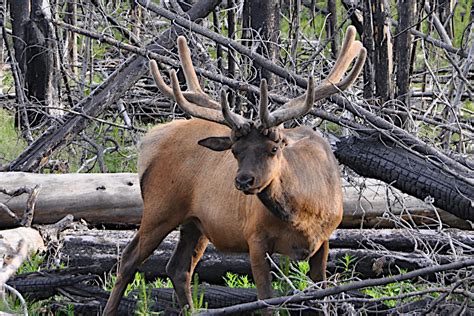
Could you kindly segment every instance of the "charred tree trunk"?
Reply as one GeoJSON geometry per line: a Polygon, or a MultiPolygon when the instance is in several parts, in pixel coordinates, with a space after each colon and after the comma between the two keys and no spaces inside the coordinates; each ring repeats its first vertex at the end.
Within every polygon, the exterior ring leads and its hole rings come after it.
{"type": "Polygon", "coordinates": [[[339,50],[339,40],[337,36],[337,12],[336,1],[334,0],[328,0],[327,3],[328,10],[329,14],[328,19],[328,23],[326,24],[326,28],[327,38],[330,39],[331,45],[331,56],[333,59],[337,59],[338,54],[339,50]]]}
{"type": "Polygon", "coordinates": [[[443,166],[427,162],[421,157],[407,150],[388,141],[381,142],[377,136],[363,139],[352,137],[339,141],[335,153],[340,162],[348,166],[360,175],[381,180],[388,183],[408,194],[430,201],[436,206],[448,211],[453,214],[466,220],[474,220],[474,206],[472,202],[474,195],[474,186],[470,182],[443,169],[443,166]]]}
{"type": "MultiPolygon", "coordinates": [[[[446,263],[455,258],[450,251],[457,251],[463,254],[458,260],[472,256],[472,234],[468,233],[463,237],[456,237],[456,233],[447,233],[443,239],[438,232],[415,235],[408,235],[402,230],[390,235],[390,230],[366,232],[361,231],[343,230],[337,232],[330,237],[330,249],[328,263],[328,269],[330,273],[343,272],[341,261],[346,254],[351,255],[357,263],[353,268],[364,278],[393,274],[398,271],[396,267],[412,270],[433,265],[433,260],[425,255],[415,252],[415,249],[421,250],[420,240],[434,239],[432,243],[428,245],[443,248],[443,254],[436,254],[436,259],[441,263],[446,263]],[[454,244],[458,245],[466,241],[464,248],[458,246],[450,250],[450,244],[454,239],[454,244]]],[[[62,233],[62,247],[58,252],[59,257],[72,268],[79,268],[98,275],[109,272],[117,266],[117,261],[125,247],[136,232],[130,231],[79,230],[77,231],[67,230],[62,233]]],[[[196,268],[200,281],[221,284],[227,272],[252,276],[248,253],[226,253],[216,250],[214,246],[210,243],[196,268]]],[[[179,238],[179,232],[173,231],[162,242],[151,257],[141,265],[139,270],[145,273],[147,279],[152,280],[157,277],[167,277],[165,267],[173,252],[179,238]]],[[[274,262],[279,266],[281,256],[273,255],[274,262]]]]}
{"type": "Polygon", "coordinates": [[[22,0],[18,1],[10,1],[10,8],[12,20],[12,29],[14,42],[15,56],[21,71],[21,77],[23,78],[27,96],[31,104],[36,106],[27,110],[27,117],[29,122],[21,122],[21,127],[38,125],[47,111],[48,107],[59,108],[58,104],[57,87],[58,83],[56,77],[57,65],[55,53],[57,51],[53,29],[48,20],[52,16],[46,0],[22,0]]]}
{"type": "Polygon", "coordinates": [[[371,1],[372,5],[373,19],[374,41],[375,61],[374,59],[375,71],[375,85],[377,97],[381,105],[387,101],[392,99],[393,95],[392,80],[392,71],[393,67],[392,54],[392,42],[390,28],[390,3],[386,0],[377,0],[371,1]]]}
{"type": "Polygon", "coordinates": [[[410,102],[410,88],[409,90],[410,83],[411,55],[412,57],[411,50],[412,36],[408,30],[413,24],[416,2],[417,1],[403,0],[398,0],[398,17],[399,15],[397,30],[397,37],[395,40],[396,48],[395,46],[396,58],[396,98],[409,108],[410,102]]]}
{"type": "Polygon", "coordinates": [[[363,30],[362,39],[363,45],[367,51],[367,58],[365,63],[363,72],[364,84],[364,99],[369,101],[374,98],[375,84],[375,72],[374,67],[375,59],[374,34],[373,18],[371,0],[363,0],[363,30]]]}
{"type": "MultiPolygon", "coordinates": [[[[244,2],[243,17],[243,24],[244,30],[248,30],[243,34],[250,46],[258,42],[257,52],[272,61],[276,62],[279,52],[277,42],[278,44],[278,35],[280,23],[279,11],[280,7],[280,3],[278,0],[256,1],[246,0],[244,2]]],[[[255,83],[258,83],[260,78],[265,78],[271,87],[274,83],[274,75],[267,70],[257,66],[256,68],[258,72],[255,83]]],[[[252,67],[252,61],[248,64],[252,67]]]]}

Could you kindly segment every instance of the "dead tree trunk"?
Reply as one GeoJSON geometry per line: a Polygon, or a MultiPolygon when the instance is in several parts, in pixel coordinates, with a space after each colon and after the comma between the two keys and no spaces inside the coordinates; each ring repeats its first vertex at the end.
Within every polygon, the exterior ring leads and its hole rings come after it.
{"type": "Polygon", "coordinates": [[[472,202],[474,195],[474,186],[460,175],[454,174],[444,169],[442,164],[427,163],[423,158],[401,147],[387,141],[382,142],[376,137],[372,137],[363,139],[352,137],[337,142],[336,156],[340,162],[348,166],[360,175],[381,180],[391,184],[405,193],[422,198],[433,203],[434,206],[439,207],[465,220],[474,220],[474,206],[472,202]]]}
{"type": "MultiPolygon", "coordinates": [[[[398,267],[411,270],[429,266],[434,264],[433,260],[425,255],[414,252],[415,248],[421,250],[420,240],[433,238],[433,245],[443,246],[450,251],[450,240],[457,245],[461,242],[468,241],[464,248],[456,248],[452,250],[463,254],[458,260],[472,255],[472,251],[467,251],[462,249],[472,249],[472,234],[468,233],[459,240],[455,233],[451,234],[447,233],[444,240],[435,232],[415,236],[407,235],[402,231],[396,232],[391,236],[388,229],[379,233],[372,231],[376,236],[372,239],[369,233],[349,230],[338,231],[330,239],[330,250],[328,264],[328,270],[332,273],[345,271],[340,261],[347,254],[351,255],[357,263],[352,268],[364,278],[375,277],[382,274],[387,275],[396,271],[398,267]]],[[[101,275],[110,271],[114,272],[120,256],[124,248],[134,235],[134,231],[90,230],[67,230],[62,233],[62,247],[57,255],[71,268],[80,267],[88,272],[101,275]]],[[[251,276],[250,262],[247,253],[226,253],[216,250],[214,246],[210,243],[196,268],[200,280],[216,284],[222,284],[224,275],[228,272],[251,276]]],[[[165,267],[173,252],[179,238],[179,232],[173,230],[163,241],[148,260],[143,263],[139,270],[145,273],[146,277],[151,280],[157,277],[167,277],[165,267]]],[[[434,257],[439,262],[445,263],[454,260],[453,256],[445,252],[434,257]]],[[[275,254],[273,258],[278,266],[281,257],[275,254]]]]}
{"type": "Polygon", "coordinates": [[[408,30],[413,24],[416,2],[417,1],[403,0],[398,0],[398,17],[399,15],[397,30],[398,35],[395,41],[396,47],[395,46],[396,58],[396,98],[409,108],[410,102],[410,97],[409,90],[410,80],[411,50],[412,36],[408,30]]]}
{"type": "MultiPolygon", "coordinates": [[[[51,13],[47,4],[47,0],[23,0],[19,1],[10,1],[10,9],[12,20],[12,29],[14,42],[15,56],[21,71],[21,76],[24,80],[26,94],[31,104],[35,105],[34,108],[27,109],[29,125],[33,126],[37,125],[42,119],[47,112],[48,107],[59,108],[58,104],[57,87],[58,83],[56,77],[57,65],[55,53],[56,49],[54,33],[51,25],[48,21],[51,17],[51,13]]],[[[23,121],[20,125],[24,128],[26,124],[23,121]]]]}
{"type": "Polygon", "coordinates": [[[392,80],[392,71],[393,67],[392,54],[392,42],[390,28],[390,3],[386,0],[376,0],[372,1],[374,39],[375,61],[374,59],[375,71],[375,86],[380,105],[391,99],[393,95],[392,80]]]}
{"type": "Polygon", "coordinates": [[[336,59],[338,55],[339,49],[339,41],[337,35],[337,12],[336,1],[334,0],[328,0],[327,2],[328,12],[329,12],[328,21],[326,25],[326,28],[327,38],[330,39],[331,45],[331,55],[333,59],[336,59]]]}
{"type": "Polygon", "coordinates": [[[367,57],[363,72],[364,84],[364,99],[369,101],[374,98],[375,82],[375,71],[374,69],[375,55],[374,38],[373,40],[374,33],[373,18],[371,0],[363,0],[363,30],[362,39],[363,45],[367,51],[367,57]]]}
{"type": "MultiPolygon", "coordinates": [[[[65,47],[67,50],[68,61],[69,67],[72,73],[76,73],[78,62],[77,34],[71,31],[66,30],[64,33],[64,39],[65,47]]],[[[65,10],[64,18],[64,22],[72,25],[76,25],[77,19],[77,3],[72,0],[67,0],[65,10]]]]}
{"type": "MultiPolygon", "coordinates": [[[[257,53],[273,61],[276,61],[278,56],[279,51],[277,46],[278,40],[278,35],[280,23],[279,11],[280,7],[280,2],[276,0],[260,1],[245,0],[244,2],[243,17],[243,26],[247,31],[243,34],[250,46],[258,42],[257,53]]],[[[274,75],[267,70],[257,66],[258,73],[256,77],[258,79],[253,83],[259,83],[259,78],[265,78],[271,87],[274,83],[274,75]]],[[[249,62],[249,66],[253,66],[251,59],[249,62]]]]}

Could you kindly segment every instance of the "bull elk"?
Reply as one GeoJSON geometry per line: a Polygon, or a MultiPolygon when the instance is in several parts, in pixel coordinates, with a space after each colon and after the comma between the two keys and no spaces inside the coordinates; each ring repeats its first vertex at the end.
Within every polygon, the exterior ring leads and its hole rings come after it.
{"type": "Polygon", "coordinates": [[[140,229],[123,252],[117,280],[105,309],[105,314],[114,314],[126,287],[140,263],[147,259],[169,233],[179,226],[180,239],[165,270],[171,279],[180,305],[192,307],[190,284],[192,273],[210,240],[220,251],[249,252],[251,267],[259,298],[264,299],[272,296],[270,267],[265,254],[279,253],[298,260],[309,259],[311,280],[324,282],[328,250],[328,238],[342,220],[343,208],[341,182],[337,162],[327,142],[309,127],[284,129],[282,123],[306,115],[315,102],[347,88],[355,81],[364,64],[366,53],[360,42],[355,40],[355,27],[348,27],[341,53],[327,79],[315,88],[312,77],[308,81],[307,92],[285,104],[282,108],[270,113],[268,109],[268,94],[266,81],[262,79],[260,89],[259,121],[252,121],[230,111],[225,92],[221,93],[220,105],[205,94],[199,84],[184,36],[177,39],[179,54],[189,91],[182,93],[175,71],[171,70],[171,88],[165,84],[154,61],[150,62],[151,71],[160,90],[166,95],[176,101],[182,110],[199,119],[175,121],[154,128],[142,139],[138,164],[141,189],[144,205],[140,229]],[[341,78],[357,55],[357,61],[347,77],[341,78]]]}

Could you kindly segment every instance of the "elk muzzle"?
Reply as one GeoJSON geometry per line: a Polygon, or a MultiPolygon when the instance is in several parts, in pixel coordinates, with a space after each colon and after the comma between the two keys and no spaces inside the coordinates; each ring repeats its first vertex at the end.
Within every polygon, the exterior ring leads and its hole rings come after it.
{"type": "Polygon", "coordinates": [[[235,185],[238,190],[243,191],[247,194],[252,194],[251,189],[252,187],[255,183],[255,178],[253,175],[249,174],[239,174],[235,179],[235,185]]]}

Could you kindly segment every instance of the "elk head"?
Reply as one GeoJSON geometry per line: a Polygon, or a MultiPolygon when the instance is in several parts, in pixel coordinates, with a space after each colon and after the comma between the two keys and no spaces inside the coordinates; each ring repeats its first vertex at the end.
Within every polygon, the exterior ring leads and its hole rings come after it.
{"type": "Polygon", "coordinates": [[[188,88],[186,92],[181,91],[175,71],[171,70],[171,87],[167,86],[160,75],[156,62],[152,60],[150,64],[151,70],[159,89],[167,96],[175,100],[181,109],[192,116],[228,126],[231,130],[230,135],[225,137],[211,137],[198,141],[199,145],[203,146],[215,151],[231,150],[238,163],[238,168],[235,180],[235,187],[247,194],[257,194],[269,185],[278,175],[283,157],[283,151],[301,140],[285,136],[282,125],[284,122],[306,115],[311,109],[315,101],[321,100],[350,86],[358,76],[365,62],[366,50],[359,41],[355,41],[355,28],[351,25],[347,30],[341,52],[330,74],[320,85],[315,88],[313,78],[309,77],[306,93],[286,103],[279,109],[271,113],[268,109],[268,87],[265,79],[261,79],[260,92],[259,121],[255,122],[234,113],[229,109],[225,91],[222,91],[220,105],[203,92],[198,81],[191,59],[189,49],[183,36],[178,37],[178,51],[188,88]],[[349,66],[357,55],[357,61],[347,77],[342,78],[349,66]]]}

